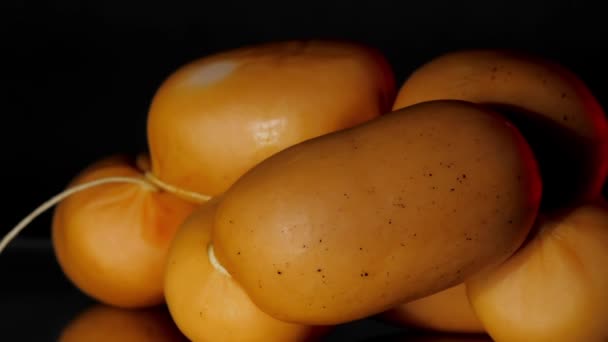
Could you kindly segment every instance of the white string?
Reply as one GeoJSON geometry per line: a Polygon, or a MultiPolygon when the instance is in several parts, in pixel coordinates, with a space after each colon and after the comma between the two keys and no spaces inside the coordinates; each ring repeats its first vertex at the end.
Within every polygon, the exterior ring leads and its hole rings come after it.
{"type": "Polygon", "coordinates": [[[80,192],[96,186],[112,183],[129,183],[138,184],[150,188],[155,189],[155,187],[144,179],[127,177],[107,177],[75,186],[64,191],[56,195],[42,204],[22,220],[6,234],[0,243],[0,255],[9,243],[37,217],[64,199],[78,192],[80,192]]]}
{"type": "Polygon", "coordinates": [[[229,273],[221,264],[217,259],[215,255],[213,245],[209,243],[208,248],[208,257],[211,264],[217,271],[226,276],[231,277],[229,273]]]}
{"type": "Polygon", "coordinates": [[[208,201],[213,197],[211,196],[202,194],[178,188],[174,186],[164,182],[158,178],[151,172],[146,172],[145,177],[152,183],[158,187],[164,190],[172,193],[178,195],[184,196],[191,200],[192,200],[198,203],[203,203],[208,201]]]}

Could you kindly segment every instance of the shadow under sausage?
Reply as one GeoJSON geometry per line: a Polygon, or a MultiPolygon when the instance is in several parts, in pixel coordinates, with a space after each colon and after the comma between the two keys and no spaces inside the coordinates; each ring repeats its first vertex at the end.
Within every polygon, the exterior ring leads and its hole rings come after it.
{"type": "Polygon", "coordinates": [[[560,119],[565,123],[558,122],[544,115],[512,105],[493,103],[484,103],[484,105],[502,115],[514,124],[520,131],[531,147],[538,162],[543,184],[543,192],[541,204],[541,211],[552,211],[562,209],[580,203],[596,195],[601,191],[600,168],[602,161],[599,155],[597,142],[579,134],[565,124],[568,119],[567,115],[560,119]]]}
{"type": "Polygon", "coordinates": [[[407,333],[396,333],[379,336],[359,341],[360,342],[492,342],[492,340],[487,334],[456,334],[434,333],[428,333],[424,332],[416,333],[409,332],[407,333]]]}

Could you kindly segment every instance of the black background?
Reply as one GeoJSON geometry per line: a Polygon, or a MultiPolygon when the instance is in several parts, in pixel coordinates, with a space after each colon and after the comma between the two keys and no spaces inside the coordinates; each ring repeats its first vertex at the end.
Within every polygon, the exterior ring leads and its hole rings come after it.
{"type": "MultiPolygon", "coordinates": [[[[135,153],[146,149],[146,112],[155,90],[170,73],[186,62],[217,51],[266,41],[301,38],[342,38],[359,41],[379,48],[389,59],[400,83],[418,66],[437,55],[455,49],[487,47],[522,49],[554,59],[576,72],[590,87],[604,107],[608,109],[608,22],[599,2],[571,1],[431,1],[367,1],[357,5],[353,0],[272,2],[226,0],[153,3],[149,2],[56,0],[40,1],[1,0],[0,9],[0,180],[3,203],[0,212],[0,234],[4,233],[42,202],[63,189],[72,177],[91,162],[117,152],[135,153]]],[[[0,262],[2,336],[21,336],[10,341],[43,340],[56,334],[67,321],[90,302],[73,290],[50,257],[48,242],[51,213],[47,212],[27,229],[0,262]],[[40,238],[47,243],[32,242],[40,238]]],[[[388,330],[366,326],[354,326],[342,331],[345,335],[334,340],[350,340],[366,331],[369,336],[388,330]]]]}
{"type": "MultiPolygon", "coordinates": [[[[135,153],[146,149],[146,113],[153,94],[162,81],[179,66],[193,59],[218,51],[265,41],[300,38],[344,38],[363,42],[381,49],[391,63],[400,83],[417,67],[438,54],[455,49],[481,47],[517,48],[540,54],[558,61],[575,71],[591,88],[605,108],[608,104],[608,48],[608,23],[598,3],[579,1],[436,1],[428,0],[406,1],[299,1],[271,2],[226,0],[152,3],[121,1],[93,1],[57,0],[38,2],[2,0],[0,15],[2,63],[0,71],[1,87],[0,177],[4,202],[0,217],[0,234],[5,232],[39,204],[64,188],[73,176],[90,163],[104,156],[118,152],[135,153]]],[[[48,237],[51,213],[47,213],[23,233],[23,237],[48,237]]]]}

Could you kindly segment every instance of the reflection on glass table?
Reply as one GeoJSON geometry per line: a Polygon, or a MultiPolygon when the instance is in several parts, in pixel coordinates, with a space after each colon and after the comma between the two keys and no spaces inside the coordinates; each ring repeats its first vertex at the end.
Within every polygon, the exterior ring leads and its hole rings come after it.
{"type": "MultiPolygon", "coordinates": [[[[65,278],[56,262],[48,241],[33,241],[17,240],[0,256],[0,267],[2,274],[0,281],[0,329],[2,333],[1,341],[58,341],[62,342],[85,341],[89,342],[104,341],[118,342],[157,341],[187,341],[175,325],[165,307],[158,307],[144,310],[128,310],[115,308],[98,303],[81,293],[65,278]]],[[[324,342],[344,341],[363,342],[482,342],[491,341],[486,335],[450,335],[411,331],[398,327],[377,319],[372,318],[336,326],[319,341],[324,342]]]]}

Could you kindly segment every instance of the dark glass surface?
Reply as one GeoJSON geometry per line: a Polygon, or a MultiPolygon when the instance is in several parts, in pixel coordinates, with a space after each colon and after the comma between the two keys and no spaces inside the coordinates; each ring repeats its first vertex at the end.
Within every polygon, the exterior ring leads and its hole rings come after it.
{"type": "MultiPolygon", "coordinates": [[[[0,268],[2,275],[0,286],[0,333],[2,341],[56,341],[71,326],[73,321],[80,318],[91,309],[100,307],[100,304],[84,295],[65,278],[56,262],[48,240],[17,240],[0,258],[0,268]]],[[[335,327],[321,342],[355,341],[360,342],[475,342],[490,341],[486,335],[448,335],[409,330],[385,323],[379,320],[370,318],[335,327]]],[[[173,324],[168,315],[166,324],[173,324]]],[[[116,333],[116,331],[107,331],[107,333],[116,333]]],[[[103,331],[104,327],[97,327],[103,331]]],[[[172,342],[173,338],[166,341],[172,342]]]]}

